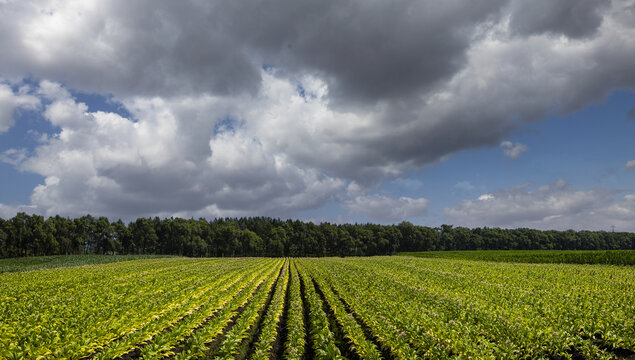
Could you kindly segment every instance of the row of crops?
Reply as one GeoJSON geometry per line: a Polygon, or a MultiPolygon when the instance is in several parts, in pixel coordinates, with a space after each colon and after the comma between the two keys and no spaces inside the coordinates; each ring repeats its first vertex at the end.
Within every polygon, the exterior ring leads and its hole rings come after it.
{"type": "Polygon", "coordinates": [[[372,258],[280,259],[201,259],[167,258],[5,274],[0,274],[0,358],[5,359],[340,359],[518,359],[635,359],[635,272],[632,267],[596,265],[491,263],[463,260],[404,257],[376,257],[372,258]]]}
{"type": "Polygon", "coordinates": [[[628,266],[635,266],[635,250],[475,250],[471,251],[436,251],[406,252],[399,255],[432,258],[443,258],[473,260],[505,262],[534,263],[560,263],[583,264],[606,264],[628,266]]]}

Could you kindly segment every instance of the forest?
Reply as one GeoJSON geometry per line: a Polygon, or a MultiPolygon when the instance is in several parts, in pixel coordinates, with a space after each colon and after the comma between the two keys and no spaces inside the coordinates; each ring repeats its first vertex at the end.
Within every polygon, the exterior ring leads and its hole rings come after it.
{"type": "Polygon", "coordinates": [[[139,218],[127,224],[120,220],[112,222],[107,218],[88,215],[72,219],[59,216],[47,217],[18,213],[12,219],[0,219],[0,258],[70,254],[159,254],[195,257],[241,257],[246,256],[291,257],[358,256],[387,255],[400,252],[417,251],[478,250],[602,250],[635,249],[635,233],[598,231],[543,231],[534,229],[470,228],[445,225],[438,227],[417,226],[405,221],[396,225],[315,223],[262,217],[207,219],[157,218],[139,218]]]}

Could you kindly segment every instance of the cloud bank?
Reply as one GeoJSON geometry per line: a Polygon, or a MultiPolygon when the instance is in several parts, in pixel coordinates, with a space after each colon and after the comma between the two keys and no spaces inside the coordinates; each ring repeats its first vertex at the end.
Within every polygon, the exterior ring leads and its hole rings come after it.
{"type": "Polygon", "coordinates": [[[529,227],[541,229],[610,230],[613,224],[619,231],[635,231],[635,225],[632,221],[635,217],[635,194],[620,195],[615,191],[599,189],[584,190],[573,187],[563,180],[559,180],[554,183],[542,186],[534,190],[530,190],[530,184],[525,184],[481,195],[475,200],[465,200],[453,207],[444,209],[445,215],[452,223],[468,226],[493,226],[510,228],[529,227]]]}

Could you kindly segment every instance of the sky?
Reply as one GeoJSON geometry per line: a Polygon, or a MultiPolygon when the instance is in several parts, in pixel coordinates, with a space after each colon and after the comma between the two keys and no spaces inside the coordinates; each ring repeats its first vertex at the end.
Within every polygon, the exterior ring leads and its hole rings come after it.
{"type": "Polygon", "coordinates": [[[431,226],[443,224],[478,227],[635,231],[635,15],[635,0],[456,0],[434,1],[412,0],[233,1],[227,0],[197,1],[4,1],[0,2],[0,180],[0,218],[10,218],[18,212],[74,217],[89,214],[127,220],[139,217],[202,217],[267,216],[321,222],[367,222],[390,224],[405,221],[431,226]]]}

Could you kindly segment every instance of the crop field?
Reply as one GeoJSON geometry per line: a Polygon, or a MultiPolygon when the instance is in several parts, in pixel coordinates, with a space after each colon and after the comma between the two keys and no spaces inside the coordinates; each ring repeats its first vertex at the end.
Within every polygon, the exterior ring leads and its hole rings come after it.
{"type": "Polygon", "coordinates": [[[635,250],[473,250],[471,251],[436,251],[408,252],[402,253],[399,255],[433,258],[440,258],[507,262],[532,263],[560,263],[583,264],[601,264],[624,265],[635,266],[635,250]]]}
{"type": "Polygon", "coordinates": [[[635,270],[629,266],[560,264],[530,264],[400,256],[363,258],[303,258],[295,259],[247,258],[223,259],[160,258],[0,274],[0,359],[412,359],[635,359],[635,270]]]}
{"type": "Polygon", "coordinates": [[[43,256],[24,257],[0,259],[0,273],[26,271],[42,269],[49,269],[61,267],[78,266],[109,263],[116,262],[163,257],[170,257],[167,255],[90,255],[85,254],[83,255],[65,255],[43,256]]]}

